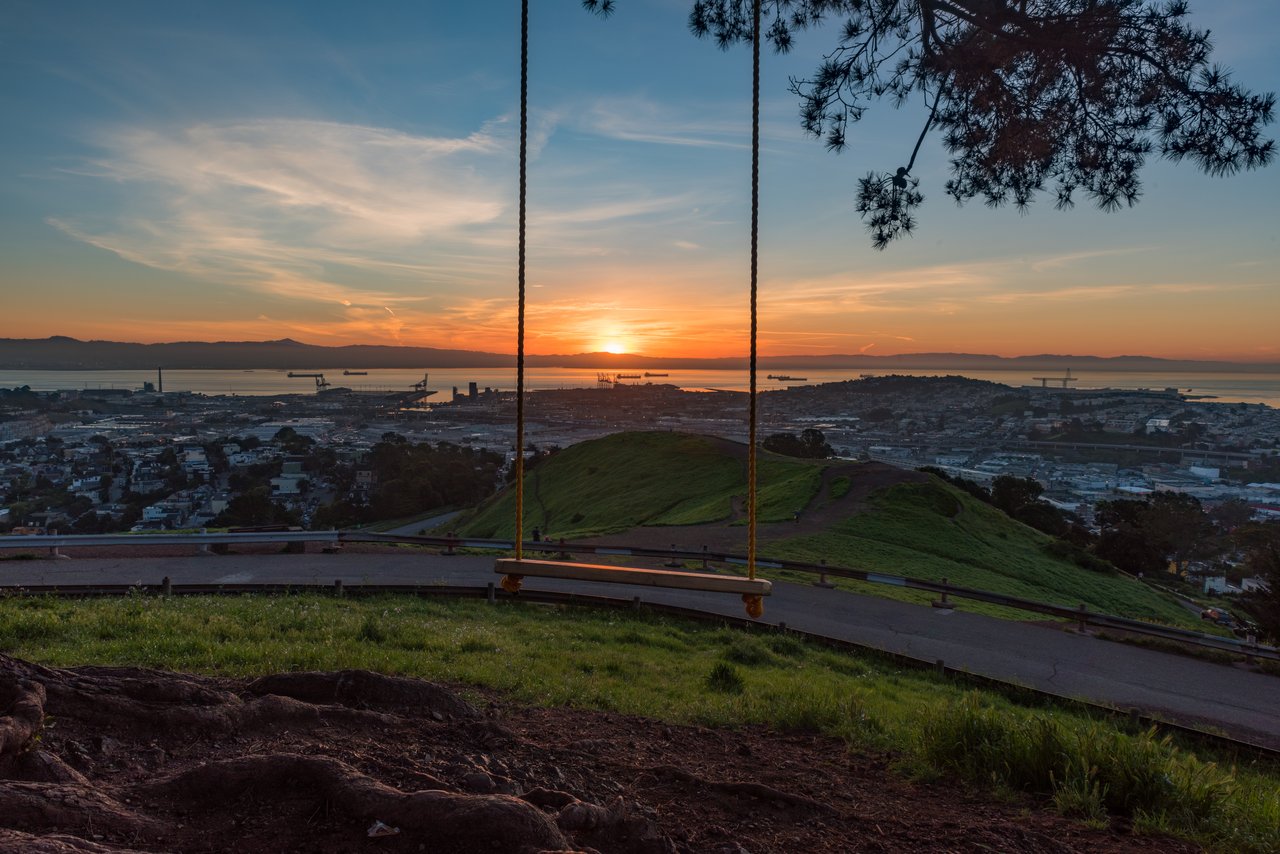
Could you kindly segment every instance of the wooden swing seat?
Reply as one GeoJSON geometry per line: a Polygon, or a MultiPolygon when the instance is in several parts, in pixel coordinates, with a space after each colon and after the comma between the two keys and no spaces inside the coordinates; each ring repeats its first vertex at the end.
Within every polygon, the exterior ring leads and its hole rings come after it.
{"type": "Polygon", "coordinates": [[[495,572],[506,576],[524,576],[595,582],[617,583],[656,587],[685,589],[750,596],[770,596],[772,583],[768,580],[716,574],[554,561],[503,558],[496,561],[495,572]]]}

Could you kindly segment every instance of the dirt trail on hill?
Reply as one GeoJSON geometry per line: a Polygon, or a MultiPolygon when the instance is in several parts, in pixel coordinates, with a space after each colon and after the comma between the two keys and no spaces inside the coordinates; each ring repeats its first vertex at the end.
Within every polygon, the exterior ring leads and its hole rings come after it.
{"type": "Polygon", "coordinates": [[[781,735],[757,728],[729,731],[671,725],[619,714],[522,707],[486,691],[476,706],[445,686],[359,671],[279,674],[252,681],[208,678],[133,668],[48,668],[0,655],[0,851],[111,854],[126,852],[468,852],[598,852],[604,854],[692,854],[696,852],[921,852],[989,850],[1036,853],[1198,851],[1169,839],[1129,836],[1125,827],[1093,830],[1024,803],[994,802],[955,786],[912,785],[888,770],[888,757],[851,755],[842,743],[812,735],[781,735]]]}
{"type": "MultiPolygon", "coordinates": [[[[877,462],[853,463],[837,462],[825,467],[817,493],[801,511],[797,521],[759,523],[759,536],[761,545],[778,540],[823,532],[837,522],[867,509],[869,496],[881,489],[904,483],[928,482],[929,475],[877,462]],[[841,476],[850,480],[849,491],[837,498],[831,498],[832,483],[841,476]]],[[[733,516],[727,521],[700,525],[676,526],[640,526],[621,532],[583,540],[584,542],[608,545],[626,544],[655,548],[701,549],[705,544],[709,551],[746,553],[747,536],[741,499],[735,499],[733,516]]]]}

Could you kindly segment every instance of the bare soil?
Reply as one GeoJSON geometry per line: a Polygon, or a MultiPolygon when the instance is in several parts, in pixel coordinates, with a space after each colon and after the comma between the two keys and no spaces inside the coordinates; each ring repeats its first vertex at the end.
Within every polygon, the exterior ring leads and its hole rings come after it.
{"type": "MultiPolygon", "coordinates": [[[[758,535],[762,544],[792,537],[822,533],[835,523],[856,515],[866,509],[869,497],[881,489],[903,483],[926,482],[929,475],[874,461],[862,463],[833,463],[825,467],[818,492],[793,522],[760,523],[758,535]],[[840,476],[850,479],[850,489],[838,498],[830,498],[831,483],[840,476]]],[[[746,552],[747,535],[741,501],[734,500],[732,518],[720,523],[683,526],[641,526],[622,532],[585,540],[584,542],[611,545],[627,545],[657,548],[700,549],[705,545],[709,551],[746,552]]]]}
{"type": "Polygon", "coordinates": [[[890,757],[854,754],[833,739],[750,728],[732,731],[673,725],[619,714],[521,707],[496,694],[470,691],[471,703],[449,687],[358,671],[275,675],[247,682],[128,668],[50,669],[0,655],[0,851],[47,852],[476,852],[594,851],[645,854],[649,852],[1174,852],[1199,850],[1176,840],[1131,836],[1122,824],[1096,831],[1053,814],[1031,801],[1002,802],[955,785],[912,784],[890,769],[890,757]]]}

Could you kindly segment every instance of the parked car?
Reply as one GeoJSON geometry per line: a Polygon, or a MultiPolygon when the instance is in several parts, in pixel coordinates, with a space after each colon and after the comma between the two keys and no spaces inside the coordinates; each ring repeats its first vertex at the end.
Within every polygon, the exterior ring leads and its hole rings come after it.
{"type": "Polygon", "coordinates": [[[1207,608],[1202,611],[1200,615],[1200,619],[1210,621],[1227,628],[1233,628],[1236,624],[1235,618],[1227,611],[1217,608],[1207,608]]]}

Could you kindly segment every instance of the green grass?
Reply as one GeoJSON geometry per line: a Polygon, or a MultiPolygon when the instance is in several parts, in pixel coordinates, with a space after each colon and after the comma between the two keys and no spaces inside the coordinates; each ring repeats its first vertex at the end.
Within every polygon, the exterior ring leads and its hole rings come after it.
{"type": "Polygon", "coordinates": [[[1280,790],[1267,774],[1241,774],[1174,749],[1170,737],[1159,737],[1154,730],[1126,734],[1100,721],[1083,723],[1047,713],[1016,717],[984,703],[978,694],[970,694],[942,708],[930,709],[921,719],[914,755],[932,768],[948,771],[976,783],[988,783],[1050,797],[1061,812],[1097,822],[1109,814],[1131,817],[1137,828],[1195,837],[1211,846],[1233,851],[1271,851],[1280,847],[1280,790]]]}
{"type": "MultiPolygon", "coordinates": [[[[1083,603],[1091,610],[1202,630],[1201,621],[1171,598],[1123,575],[1093,572],[1044,552],[1048,536],[1014,521],[1000,511],[935,478],[927,483],[903,483],[874,494],[869,510],[838,522],[823,532],[769,543],[764,550],[768,555],[810,561],[826,560],[831,564],[950,583],[1070,607],[1083,603]]],[[[891,596],[894,590],[876,590],[880,585],[859,585],[859,591],[891,596]]]]}
{"type": "MultiPolygon", "coordinates": [[[[733,516],[734,499],[746,494],[746,464],[728,451],[728,443],[710,437],[661,432],[627,432],[577,444],[544,461],[528,473],[525,488],[525,536],[536,526],[547,536],[573,538],[625,530],[636,526],[691,525],[727,521],[733,516]]],[[[809,503],[820,487],[822,463],[798,460],[762,452],[758,467],[759,511],[761,521],[784,521],[809,503]]],[[[452,526],[465,536],[506,539],[514,534],[514,494],[509,489],[452,526]]]]}
{"type": "Polygon", "coordinates": [[[85,664],[135,665],[244,677],[288,670],[362,668],[500,690],[521,702],[639,714],[674,722],[729,727],[760,723],[782,731],[818,732],[844,739],[851,747],[889,752],[900,768],[915,774],[958,776],[978,783],[1029,792],[1095,822],[1108,813],[1130,817],[1142,829],[1180,834],[1227,851],[1280,851],[1280,775],[1270,766],[1229,767],[1166,739],[1033,696],[971,691],[929,672],[901,669],[882,657],[836,652],[787,635],[751,633],[651,614],[387,596],[356,600],[307,595],[283,597],[128,598],[92,600],[21,598],[0,599],[0,651],[54,666],[85,664]]]}
{"type": "MultiPolygon", "coordinates": [[[[835,523],[822,532],[767,542],[761,545],[761,554],[938,581],[1071,607],[1084,603],[1091,610],[1201,630],[1207,628],[1172,597],[1122,575],[1092,571],[1044,550],[1052,539],[934,477],[926,483],[900,483],[871,496],[870,507],[835,523]]],[[[741,516],[741,499],[745,492],[745,463],[731,443],[709,437],[667,432],[628,432],[578,444],[546,460],[529,472],[525,492],[525,536],[537,526],[545,536],[572,539],[648,526],[721,523],[741,516]]],[[[790,521],[796,511],[816,501],[826,508],[846,497],[857,483],[856,468],[842,472],[823,489],[822,473],[830,463],[762,454],[759,472],[760,521],[790,521]]],[[[464,536],[506,538],[513,536],[514,496],[509,489],[451,526],[464,536]]],[[[861,582],[836,580],[837,585],[855,592],[926,603],[931,595],[861,582]]],[[[1012,619],[1040,619],[1044,617],[1003,607],[958,600],[961,609],[1012,619]]]]}
{"type": "Polygon", "coordinates": [[[849,492],[852,485],[852,481],[849,477],[843,476],[836,476],[830,483],[828,495],[831,500],[835,500],[841,498],[849,492]]]}

